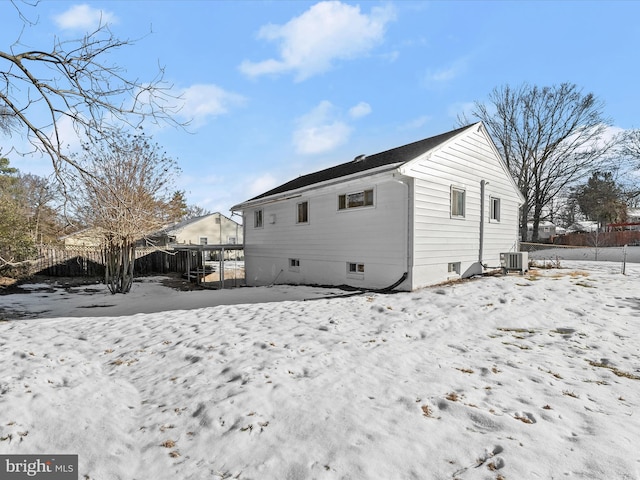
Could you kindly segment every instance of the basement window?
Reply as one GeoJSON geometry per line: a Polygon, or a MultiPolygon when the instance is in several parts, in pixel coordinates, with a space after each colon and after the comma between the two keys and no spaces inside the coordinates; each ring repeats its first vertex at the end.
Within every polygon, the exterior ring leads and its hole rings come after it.
{"type": "Polygon", "coordinates": [[[289,271],[295,272],[299,272],[300,270],[300,261],[299,259],[291,258],[289,260],[289,271]]]}
{"type": "Polygon", "coordinates": [[[361,207],[372,206],[374,205],[374,189],[368,189],[361,191],[347,194],[343,194],[338,196],[338,209],[342,210],[361,207]]]}
{"type": "Polygon", "coordinates": [[[364,263],[347,262],[347,277],[352,278],[356,278],[360,279],[364,278],[365,267],[364,263]]]}
{"type": "Polygon", "coordinates": [[[461,263],[459,262],[450,262],[452,263],[448,263],[448,273],[454,274],[458,274],[459,276],[461,269],[461,263]]]}

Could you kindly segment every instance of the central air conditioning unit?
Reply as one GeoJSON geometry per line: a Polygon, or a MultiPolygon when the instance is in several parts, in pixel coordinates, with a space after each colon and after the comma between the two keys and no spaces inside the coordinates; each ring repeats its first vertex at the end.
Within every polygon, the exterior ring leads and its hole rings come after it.
{"type": "Polygon", "coordinates": [[[528,252],[509,252],[507,253],[500,253],[500,261],[502,270],[505,274],[511,271],[518,271],[522,274],[529,270],[528,265],[528,252]]]}

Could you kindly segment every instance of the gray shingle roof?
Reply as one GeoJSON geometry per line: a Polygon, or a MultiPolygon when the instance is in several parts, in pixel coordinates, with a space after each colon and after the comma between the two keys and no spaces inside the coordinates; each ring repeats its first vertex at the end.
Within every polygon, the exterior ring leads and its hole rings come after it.
{"type": "Polygon", "coordinates": [[[358,161],[354,160],[316,172],[301,176],[253,198],[247,201],[256,200],[274,195],[279,194],[335,179],[351,175],[372,169],[389,165],[406,163],[425,153],[443,143],[471,126],[469,125],[448,132],[362,158],[358,161]]]}

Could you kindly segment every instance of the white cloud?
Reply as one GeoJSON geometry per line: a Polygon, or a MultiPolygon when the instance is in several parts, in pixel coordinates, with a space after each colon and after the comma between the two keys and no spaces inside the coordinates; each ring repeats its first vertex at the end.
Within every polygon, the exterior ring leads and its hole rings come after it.
{"type": "Polygon", "coordinates": [[[417,118],[411,120],[405,124],[400,127],[401,130],[413,130],[418,129],[424,126],[432,118],[426,115],[424,115],[417,118]]]}
{"type": "Polygon", "coordinates": [[[336,1],[324,1],[316,4],[300,16],[294,18],[284,25],[266,25],[260,30],[258,38],[279,43],[280,58],[254,62],[246,60],[240,65],[240,70],[248,76],[254,77],[266,74],[278,74],[292,72],[296,73],[296,80],[301,81],[312,76],[329,70],[335,60],[352,59],[366,54],[383,40],[386,25],[395,18],[395,9],[390,6],[372,8],[370,14],[361,13],[359,6],[349,5],[336,1]]]}
{"type": "Polygon", "coordinates": [[[92,8],[86,4],[80,4],[71,7],[63,13],[53,17],[54,21],[59,28],[67,30],[80,29],[88,30],[97,28],[101,25],[116,23],[118,18],[111,12],[92,8]]]}
{"type": "Polygon", "coordinates": [[[251,198],[255,196],[259,195],[274,188],[278,185],[278,181],[271,173],[267,173],[256,178],[252,179],[249,185],[247,198],[251,198]]]}
{"type": "Polygon", "coordinates": [[[469,122],[475,122],[479,120],[471,114],[475,107],[475,102],[458,102],[450,105],[447,110],[447,113],[449,117],[462,119],[466,118],[469,122]]]}
{"type": "Polygon", "coordinates": [[[426,87],[438,87],[450,82],[466,72],[468,63],[466,59],[460,59],[447,66],[436,70],[428,70],[424,77],[424,83],[426,87]]]}
{"type": "Polygon", "coordinates": [[[372,108],[368,103],[364,102],[360,102],[349,110],[349,114],[353,119],[361,118],[368,115],[372,112],[372,108]]]}
{"type": "Polygon", "coordinates": [[[351,133],[352,128],[344,122],[339,119],[337,110],[329,101],[322,101],[320,104],[307,114],[297,119],[297,128],[293,135],[293,142],[296,152],[302,154],[317,154],[330,151],[343,144],[347,141],[351,133]]]}
{"type": "Polygon", "coordinates": [[[195,84],[179,92],[184,104],[178,114],[182,117],[192,120],[195,126],[202,125],[208,118],[222,115],[228,113],[231,109],[244,106],[247,102],[246,96],[227,91],[213,84],[195,84]]]}

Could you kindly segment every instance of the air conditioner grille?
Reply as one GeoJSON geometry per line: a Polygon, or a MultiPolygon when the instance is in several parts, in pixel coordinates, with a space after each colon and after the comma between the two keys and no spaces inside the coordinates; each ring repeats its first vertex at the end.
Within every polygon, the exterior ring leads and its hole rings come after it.
{"type": "Polygon", "coordinates": [[[500,256],[501,267],[505,273],[509,271],[518,271],[521,273],[528,271],[528,252],[507,252],[505,253],[501,253],[500,256]]]}

